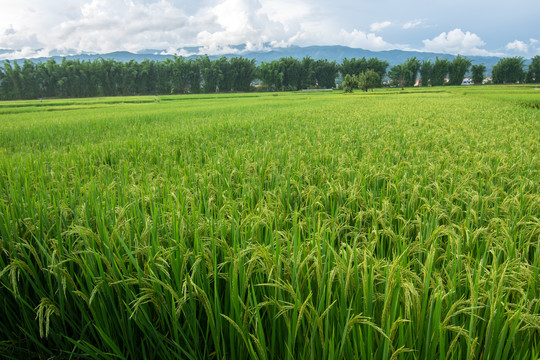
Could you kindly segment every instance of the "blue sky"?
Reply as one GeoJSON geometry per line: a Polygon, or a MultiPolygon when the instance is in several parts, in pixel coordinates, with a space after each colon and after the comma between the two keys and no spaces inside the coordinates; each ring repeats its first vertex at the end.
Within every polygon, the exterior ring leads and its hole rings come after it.
{"type": "Polygon", "coordinates": [[[540,13],[540,0],[487,1],[483,0],[369,0],[350,1],[340,0],[208,0],[196,1],[174,0],[27,0],[14,1],[0,0],[0,49],[9,49],[0,58],[12,58],[46,56],[52,54],[70,54],[84,52],[101,53],[124,50],[136,52],[145,49],[159,49],[166,53],[188,55],[182,47],[199,46],[202,53],[215,54],[232,52],[231,45],[247,44],[248,50],[259,50],[272,47],[320,45],[342,45],[373,50],[400,49],[471,55],[523,56],[527,58],[540,54],[540,25],[537,18],[540,13]]]}

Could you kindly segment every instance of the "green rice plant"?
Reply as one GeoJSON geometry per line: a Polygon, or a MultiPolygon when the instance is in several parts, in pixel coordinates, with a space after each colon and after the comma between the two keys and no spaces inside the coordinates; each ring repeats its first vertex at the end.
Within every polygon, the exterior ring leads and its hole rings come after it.
{"type": "Polygon", "coordinates": [[[540,357],[540,120],[537,108],[522,105],[536,100],[528,87],[451,87],[440,90],[377,91],[369,94],[308,93],[211,95],[147,97],[8,102],[0,104],[0,319],[0,353],[2,358],[259,359],[528,359],[540,357]]]}

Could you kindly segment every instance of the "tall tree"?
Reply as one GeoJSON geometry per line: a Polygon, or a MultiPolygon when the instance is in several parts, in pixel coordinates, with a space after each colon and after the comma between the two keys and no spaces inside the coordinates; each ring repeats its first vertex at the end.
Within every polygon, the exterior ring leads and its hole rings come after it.
{"type": "Polygon", "coordinates": [[[335,88],[335,80],[337,76],[338,71],[338,67],[335,62],[331,62],[325,59],[317,60],[313,63],[313,73],[319,87],[326,88],[335,88]]]}
{"type": "Polygon", "coordinates": [[[359,88],[366,92],[370,89],[372,90],[380,84],[380,78],[378,74],[373,70],[370,69],[368,70],[358,76],[358,84],[359,88]]]}
{"type": "Polygon", "coordinates": [[[146,59],[138,64],[139,71],[137,75],[137,94],[155,94],[156,92],[157,78],[155,68],[155,62],[146,59]]]}
{"type": "Polygon", "coordinates": [[[472,70],[472,80],[474,84],[482,84],[485,75],[486,69],[486,67],[482,64],[478,64],[476,65],[472,65],[471,72],[472,70]]]}
{"type": "Polygon", "coordinates": [[[369,70],[373,70],[379,75],[381,82],[386,73],[389,63],[385,61],[380,60],[376,58],[371,58],[368,60],[364,57],[360,59],[353,58],[349,60],[346,58],[341,62],[343,63],[339,66],[339,70],[343,76],[348,74],[357,76],[369,70]]]}
{"type": "Polygon", "coordinates": [[[233,82],[232,91],[250,91],[251,82],[254,80],[256,73],[255,59],[248,59],[240,57],[235,57],[230,59],[231,70],[233,75],[233,82]]]}
{"type": "Polygon", "coordinates": [[[310,57],[304,57],[300,63],[299,82],[299,89],[306,89],[310,87],[315,85],[316,81],[315,77],[315,68],[316,64],[314,60],[310,57]]]}
{"type": "Polygon", "coordinates": [[[216,61],[212,61],[207,55],[199,59],[201,70],[201,74],[203,83],[203,87],[204,91],[208,93],[217,92],[220,86],[223,79],[223,75],[218,62],[216,61]]]}
{"type": "Polygon", "coordinates": [[[386,73],[389,63],[386,61],[380,60],[376,58],[370,58],[367,63],[367,70],[372,70],[376,72],[379,76],[380,82],[379,86],[382,84],[382,80],[386,73]]]}
{"type": "Polygon", "coordinates": [[[389,77],[392,83],[397,84],[402,88],[402,91],[406,85],[407,87],[407,79],[409,79],[413,76],[411,75],[412,71],[408,68],[406,63],[396,65],[391,68],[388,74],[389,77]]]}
{"type": "Polygon", "coordinates": [[[172,85],[172,89],[173,93],[185,93],[189,87],[188,74],[188,69],[189,65],[187,61],[181,56],[179,57],[175,56],[173,60],[169,63],[171,75],[172,85]]]}
{"type": "Polygon", "coordinates": [[[18,75],[15,74],[15,71],[11,64],[9,60],[5,60],[3,67],[3,76],[2,81],[0,84],[0,89],[1,91],[0,98],[5,99],[13,99],[18,98],[17,83],[17,79],[18,75]]]}
{"type": "Polygon", "coordinates": [[[421,84],[423,86],[428,86],[432,75],[433,67],[433,63],[429,60],[423,60],[421,66],[419,70],[420,74],[421,84]]]}
{"type": "Polygon", "coordinates": [[[358,81],[356,75],[345,74],[344,81],[343,80],[342,86],[345,93],[352,93],[354,89],[358,87],[358,81]]]}
{"type": "Polygon", "coordinates": [[[280,70],[283,74],[283,87],[288,90],[299,90],[301,83],[300,79],[301,69],[301,65],[300,61],[292,57],[287,57],[279,59],[280,65],[280,70]]]}
{"type": "Polygon", "coordinates": [[[259,68],[259,76],[264,84],[271,90],[283,90],[283,85],[284,75],[281,70],[280,61],[275,60],[271,62],[262,62],[259,68]]]}
{"type": "Polygon", "coordinates": [[[465,74],[468,72],[471,65],[471,61],[465,57],[461,56],[462,55],[457,55],[452,61],[449,66],[449,85],[460,85],[463,81],[465,74]]]}
{"type": "Polygon", "coordinates": [[[416,82],[418,73],[421,66],[421,64],[419,60],[415,57],[411,58],[409,58],[405,61],[404,65],[406,69],[403,73],[404,78],[405,86],[414,86],[416,82]]]}
{"type": "Polygon", "coordinates": [[[33,99],[37,97],[39,92],[38,87],[38,80],[36,76],[36,67],[34,63],[29,60],[25,60],[22,67],[21,71],[22,93],[24,98],[29,99],[33,99]]]}
{"type": "Polygon", "coordinates": [[[440,86],[444,85],[446,76],[447,76],[449,69],[449,61],[446,59],[440,59],[437,57],[433,66],[432,73],[430,80],[432,86],[440,86]]]}
{"type": "Polygon", "coordinates": [[[201,78],[200,67],[199,62],[193,59],[189,59],[187,62],[186,71],[186,78],[189,85],[189,91],[192,93],[200,93],[201,89],[201,78]]]}
{"type": "Polygon", "coordinates": [[[524,70],[525,62],[523,57],[506,57],[508,58],[503,58],[493,67],[492,74],[493,82],[497,84],[510,83],[522,82],[525,78],[526,74],[524,70]]]}
{"type": "Polygon", "coordinates": [[[344,75],[358,75],[364,72],[368,69],[368,62],[364,56],[363,58],[359,59],[354,58],[350,59],[345,58],[340,66],[339,71],[344,75]]]}
{"type": "Polygon", "coordinates": [[[219,69],[220,76],[218,86],[218,90],[224,92],[233,90],[233,85],[235,74],[234,74],[232,65],[227,58],[224,56],[214,61],[219,69]]]}
{"type": "Polygon", "coordinates": [[[540,55],[536,55],[531,59],[531,63],[528,70],[527,77],[527,82],[534,83],[540,83],[540,55]]]}

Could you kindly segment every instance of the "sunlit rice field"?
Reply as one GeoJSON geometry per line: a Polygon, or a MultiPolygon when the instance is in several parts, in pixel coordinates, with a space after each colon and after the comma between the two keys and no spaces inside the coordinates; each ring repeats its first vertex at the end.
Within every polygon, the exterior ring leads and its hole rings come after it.
{"type": "Polygon", "coordinates": [[[181,359],[536,359],[540,357],[540,110],[540,91],[524,87],[460,87],[429,90],[381,90],[370,93],[265,93],[0,102],[0,358],[181,359]]]}

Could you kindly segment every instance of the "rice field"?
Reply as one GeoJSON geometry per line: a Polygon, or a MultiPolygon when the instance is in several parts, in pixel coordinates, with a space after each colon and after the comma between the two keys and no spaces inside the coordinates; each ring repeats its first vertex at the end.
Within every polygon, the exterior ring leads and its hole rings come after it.
{"type": "Polygon", "coordinates": [[[540,359],[540,110],[540,91],[524,87],[458,87],[401,91],[391,89],[365,94],[322,93],[236,94],[0,102],[0,358],[13,359],[540,359]]]}

